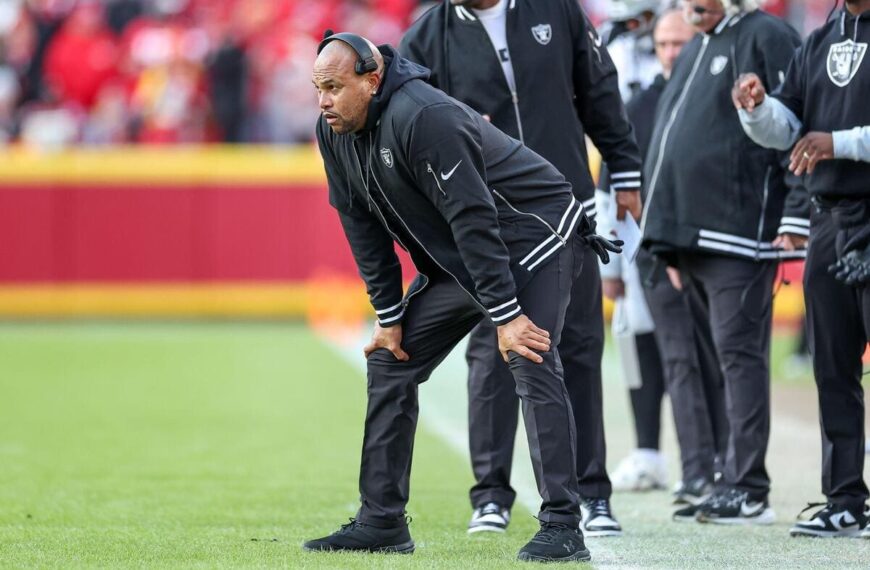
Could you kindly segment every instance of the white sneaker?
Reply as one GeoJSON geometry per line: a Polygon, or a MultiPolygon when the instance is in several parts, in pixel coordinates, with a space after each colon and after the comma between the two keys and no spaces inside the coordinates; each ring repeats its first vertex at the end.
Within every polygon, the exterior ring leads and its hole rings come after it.
{"type": "Polygon", "coordinates": [[[637,449],[621,461],[611,476],[611,482],[614,490],[624,492],[636,492],[663,489],[667,489],[668,477],[667,467],[664,457],[659,451],[650,449],[637,449]]]}
{"type": "Polygon", "coordinates": [[[622,536],[623,532],[621,526],[615,518],[611,510],[609,500],[604,498],[583,498],[580,503],[582,519],[580,525],[580,529],[585,537],[601,537],[622,536]]]}
{"type": "Polygon", "coordinates": [[[817,507],[822,507],[807,520],[798,520],[790,530],[790,535],[794,537],[798,536],[821,537],[858,537],[863,535],[862,528],[865,534],[868,520],[868,511],[856,514],[852,512],[845,507],[832,504],[811,503],[800,514],[817,507]]]}
{"type": "Polygon", "coordinates": [[[474,510],[468,528],[468,533],[472,534],[480,532],[493,532],[504,533],[510,521],[510,510],[492,502],[474,510]]]}

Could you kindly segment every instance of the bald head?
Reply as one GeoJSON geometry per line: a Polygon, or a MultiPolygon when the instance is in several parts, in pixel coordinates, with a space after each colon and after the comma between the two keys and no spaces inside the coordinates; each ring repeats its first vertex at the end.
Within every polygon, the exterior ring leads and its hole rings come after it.
{"type": "Polygon", "coordinates": [[[377,91],[383,77],[384,61],[382,54],[372,42],[364,38],[372,51],[377,66],[376,70],[359,75],[354,70],[359,57],[354,49],[344,41],[336,40],[329,42],[318,55],[313,68],[313,82],[317,90],[322,115],[333,130],[339,135],[359,131],[365,124],[369,103],[377,91]]]}
{"type": "MultiPolygon", "coordinates": [[[[341,65],[349,65],[351,70],[354,70],[355,65],[359,58],[355,50],[346,42],[339,40],[333,40],[326,45],[318,56],[315,65],[315,69],[321,60],[337,63],[341,65]]],[[[382,74],[384,63],[383,55],[380,52],[375,44],[366,38],[362,38],[370,49],[377,64],[377,73],[382,74]]]]}
{"type": "Polygon", "coordinates": [[[663,13],[658,20],[653,34],[655,45],[656,55],[663,69],[664,78],[669,78],[675,62],[685,44],[689,42],[696,33],[695,29],[687,23],[681,10],[675,9],[663,13]]]}

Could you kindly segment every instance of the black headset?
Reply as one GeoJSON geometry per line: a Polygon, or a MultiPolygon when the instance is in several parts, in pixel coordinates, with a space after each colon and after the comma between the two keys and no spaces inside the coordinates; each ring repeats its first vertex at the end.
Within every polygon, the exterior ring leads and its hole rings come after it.
{"type": "Polygon", "coordinates": [[[357,75],[362,75],[377,70],[378,66],[373,53],[368,43],[359,35],[347,32],[335,33],[331,30],[327,29],[324,34],[324,36],[317,49],[319,55],[326,45],[333,41],[341,41],[348,45],[354,50],[358,57],[357,61],[354,68],[357,75]]]}

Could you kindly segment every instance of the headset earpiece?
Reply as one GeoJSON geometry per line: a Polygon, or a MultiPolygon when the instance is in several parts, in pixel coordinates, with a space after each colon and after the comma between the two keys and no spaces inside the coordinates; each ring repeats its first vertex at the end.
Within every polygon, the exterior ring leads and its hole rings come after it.
{"type": "Polygon", "coordinates": [[[360,36],[352,33],[344,32],[335,34],[331,30],[327,29],[324,34],[324,37],[318,46],[317,51],[319,55],[328,43],[338,40],[350,46],[355,52],[358,58],[355,64],[355,74],[362,75],[377,70],[378,66],[373,53],[367,42],[360,36]]]}

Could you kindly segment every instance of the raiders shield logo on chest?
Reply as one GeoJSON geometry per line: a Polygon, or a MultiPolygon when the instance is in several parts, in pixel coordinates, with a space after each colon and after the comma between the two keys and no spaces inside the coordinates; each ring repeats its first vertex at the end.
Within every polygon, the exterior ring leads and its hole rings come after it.
{"type": "Polygon", "coordinates": [[[384,163],[388,168],[392,168],[394,163],[393,158],[392,151],[388,148],[380,148],[380,155],[384,163]]]}
{"type": "Polygon", "coordinates": [[[868,43],[856,43],[850,39],[845,41],[831,45],[829,51],[827,62],[827,72],[829,77],[834,84],[840,87],[846,86],[856,75],[866,54],[868,43]]]}
{"type": "Polygon", "coordinates": [[[543,45],[547,45],[551,41],[552,33],[552,28],[550,24],[539,24],[531,28],[532,33],[537,42],[543,45]]]}

